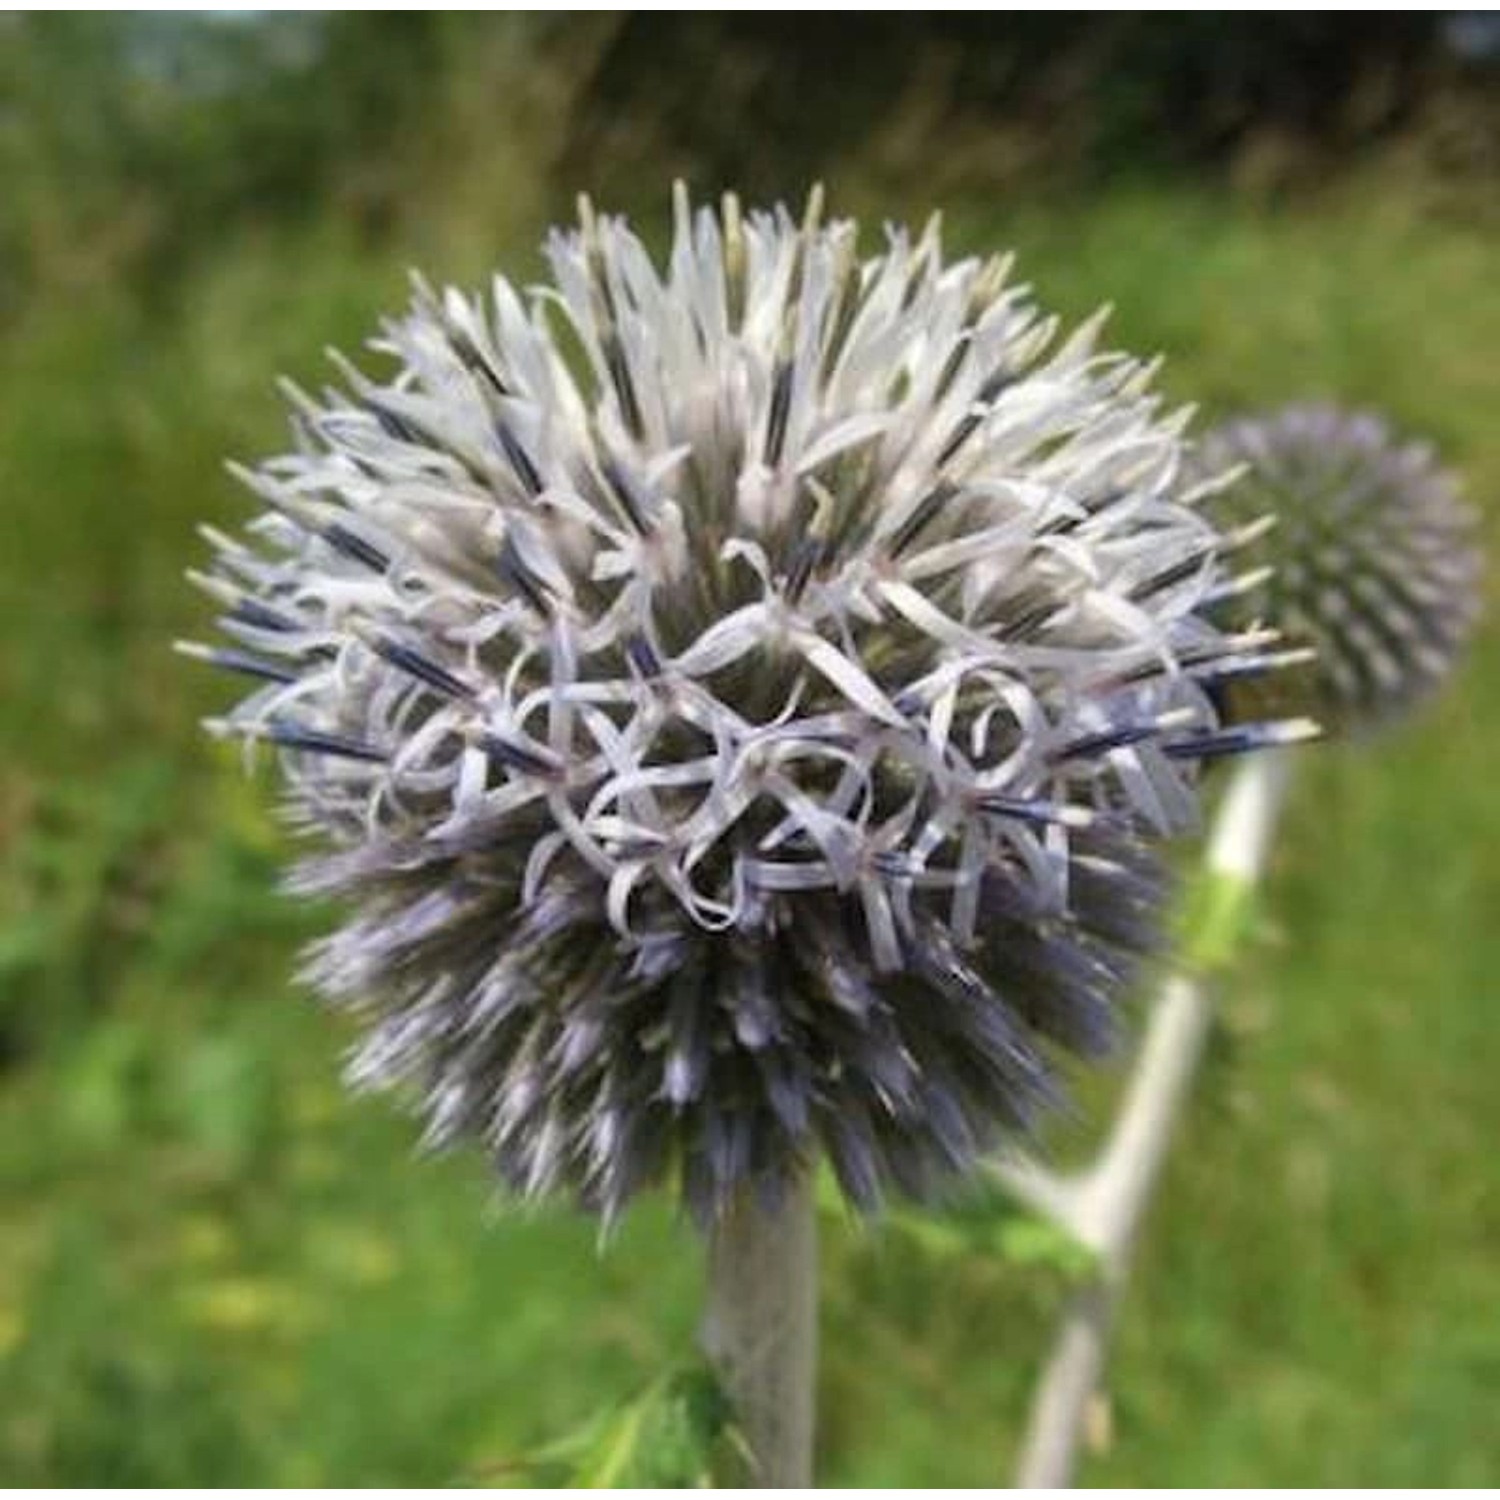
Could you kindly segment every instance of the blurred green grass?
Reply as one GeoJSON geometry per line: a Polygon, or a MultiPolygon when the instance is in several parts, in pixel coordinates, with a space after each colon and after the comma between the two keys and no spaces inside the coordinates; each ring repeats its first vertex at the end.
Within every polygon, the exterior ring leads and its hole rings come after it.
{"type": "MultiPolygon", "coordinates": [[[[473,224],[456,236],[374,252],[331,231],[242,238],[159,309],[116,302],[105,288],[39,303],[0,347],[0,620],[0,1139],[0,1477],[13,1484],[437,1483],[490,1477],[507,1458],[584,1420],[690,1349],[699,1274],[693,1237],[661,1207],[638,1211],[603,1255],[583,1221],[498,1207],[476,1160],[414,1161],[408,1124],[337,1091],[340,1029],[288,986],[293,949],[320,921],[271,894],[282,851],[260,788],[195,732],[226,689],[167,649],[205,616],[180,576],[201,554],[191,526],[245,513],[219,460],[271,450],[282,438],[272,374],[321,379],[323,343],[353,347],[404,294],[404,259],[419,252],[433,274],[472,278],[483,269],[473,224]]],[[[1110,1436],[1085,1477],[1114,1484],[1479,1484],[1500,1482],[1500,1325],[1492,1314],[1500,1237],[1500,1035],[1492,1006],[1500,956],[1500,796],[1489,776],[1500,716],[1500,634],[1488,628],[1454,690],[1418,724],[1375,746],[1308,751],[1254,959],[1226,997],[1224,1032],[1175,1154],[1120,1335],[1110,1436]]],[[[1399,187],[1374,180],[1283,209],[1189,188],[1121,188],[1087,202],[950,205],[949,241],[962,249],[1013,245],[1044,300],[1074,318],[1108,297],[1119,344],[1166,353],[1165,389],[1214,413],[1311,394],[1375,406],[1439,443],[1483,508],[1492,547],[1500,527],[1500,262],[1492,234],[1425,211],[1399,187]]],[[[933,1254],[896,1234],[828,1227],[820,1478],[843,1485],[995,1483],[1006,1475],[1057,1285],[978,1258],[933,1254]]],[[[500,229],[486,250],[531,267],[537,223],[500,229]]]]}

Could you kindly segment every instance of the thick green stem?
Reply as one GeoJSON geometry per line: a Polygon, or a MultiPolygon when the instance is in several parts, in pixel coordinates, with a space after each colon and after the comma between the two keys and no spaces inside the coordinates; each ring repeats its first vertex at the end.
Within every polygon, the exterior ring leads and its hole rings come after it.
{"type": "Polygon", "coordinates": [[[817,1334],[816,1214],[812,1176],[808,1172],[787,1194],[775,1212],[767,1212],[751,1193],[742,1194],[713,1227],[709,1241],[707,1299],[702,1334],[703,1346],[732,1402],[752,1460],[756,1484],[767,1487],[798,1488],[811,1486],[817,1334]]]}

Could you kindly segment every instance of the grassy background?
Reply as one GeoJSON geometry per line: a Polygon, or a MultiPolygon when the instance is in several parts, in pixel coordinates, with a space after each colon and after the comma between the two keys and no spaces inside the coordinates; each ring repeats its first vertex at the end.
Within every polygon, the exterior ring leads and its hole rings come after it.
{"type": "MultiPolygon", "coordinates": [[[[202,555],[191,526],[246,514],[219,460],[273,450],[283,431],[273,374],[318,378],[324,343],[353,347],[403,294],[405,264],[464,281],[495,260],[530,270],[547,206],[523,138],[501,165],[467,166],[394,234],[373,243],[336,216],[243,231],[154,300],[87,275],[20,308],[0,340],[0,1401],[0,1479],[15,1484],[394,1484],[496,1479],[515,1452],[574,1425],[690,1350],[700,1271],[693,1237],[662,1208],[642,1208],[603,1255],[587,1223],[498,1206],[475,1161],[415,1162],[408,1123],[338,1092],[339,1028],[286,984],[292,950],[325,919],[270,895],[283,852],[261,788],[197,736],[195,720],[223,702],[224,685],[167,650],[204,618],[180,573],[202,555]]],[[[1224,1025],[1149,1230],[1113,1367],[1111,1414],[1084,1477],[1112,1484],[1483,1484],[1500,1482],[1500,1321],[1495,1315],[1500,1234],[1500,1040],[1494,976],[1500,972],[1500,798],[1491,773],[1500,720],[1500,633],[1488,628],[1453,691],[1418,723],[1375,745],[1307,751],[1255,953],[1226,996],[1224,1025]]],[[[1438,442],[1500,533],[1500,254],[1490,218],[1439,204],[1393,159],[1289,200],[1179,178],[1073,195],[957,190],[944,199],[954,248],[1014,246],[1043,299],[1074,318],[1110,299],[1119,343],[1166,354],[1165,388],[1211,414],[1310,394],[1375,406],[1438,442]]],[[[984,1484],[1005,1476],[1059,1287],[1053,1277],[831,1221],[828,1227],[819,1475],[826,1484],[984,1484]]],[[[850,158],[846,202],[877,215],[919,215],[931,206],[922,181],[892,182],[850,158]]],[[[624,195],[662,219],[664,192],[636,180],[624,195]]]]}

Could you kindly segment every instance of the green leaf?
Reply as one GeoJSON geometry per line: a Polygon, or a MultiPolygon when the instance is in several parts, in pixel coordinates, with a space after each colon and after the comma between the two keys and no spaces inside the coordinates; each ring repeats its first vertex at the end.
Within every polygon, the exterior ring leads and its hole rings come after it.
{"type": "Polygon", "coordinates": [[[520,1485],[577,1488],[667,1488],[715,1486],[731,1482],[735,1441],[728,1400],[708,1366],[697,1364],[664,1374],[638,1395],[589,1419],[576,1430],[498,1467],[498,1472],[520,1485]]]}
{"type": "Polygon", "coordinates": [[[1018,1202],[998,1183],[983,1178],[976,1180],[962,1200],[942,1214],[909,1208],[891,1210],[887,1222],[925,1253],[939,1260],[992,1261],[997,1258],[1018,1266],[1059,1273],[1069,1281],[1082,1280],[1095,1266],[1095,1254],[1063,1228],[1018,1202]]]}
{"type": "Polygon", "coordinates": [[[1062,1227],[1048,1220],[1029,1214],[1018,1214],[1001,1221],[997,1231],[997,1248],[1004,1258],[1019,1266],[1039,1267],[1057,1271],[1070,1280],[1082,1280],[1095,1267],[1096,1259],[1092,1251],[1062,1227]]]}

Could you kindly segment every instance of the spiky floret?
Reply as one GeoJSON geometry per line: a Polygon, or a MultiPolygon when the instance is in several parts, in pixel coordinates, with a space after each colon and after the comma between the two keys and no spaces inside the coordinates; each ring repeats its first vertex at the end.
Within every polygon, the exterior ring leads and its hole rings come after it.
{"type": "Polygon", "coordinates": [[[1309,713],[1331,728],[1369,728],[1409,709],[1446,678],[1479,613],[1481,563],[1475,517],[1427,443],[1403,442],[1375,415],[1309,404],[1241,417],[1208,433],[1195,460],[1205,474],[1241,476],[1204,503],[1206,513],[1230,528],[1261,517],[1247,556],[1256,569],[1254,586],[1239,592],[1223,611],[1226,626],[1244,629],[1264,621],[1278,628],[1293,649],[1308,647],[1306,660],[1256,692],[1237,687],[1227,697],[1232,718],[1276,710],[1309,713]]]}
{"type": "Polygon", "coordinates": [[[642,1186],[669,1177],[701,1216],[747,1184],[771,1195],[821,1150],[860,1206],[891,1186],[919,1195],[972,1162],[1051,1093],[1045,1040],[1088,1053],[1108,1036],[1114,996],[1153,927],[1158,885],[1141,839],[1191,823],[1197,763],[1298,729],[1219,728],[1209,696],[1214,680],[1264,664],[1267,635],[1226,636],[1202,614],[1222,585],[1220,536],[1174,497],[1183,415],[1161,416],[1146,366],[1094,348],[1096,323],[1061,343],[1002,261],[944,263],[936,224],[861,260],[853,224],[775,213],[693,212],[679,191],[671,253],[660,271],[623,222],[593,215],[547,243],[553,282],[524,295],[498,277],[487,300],[417,288],[411,310],[371,346],[396,364],[383,381],[341,364],[345,390],[292,394],[298,451],[240,475],[268,507],[245,544],[211,533],[230,649],[205,654],[261,683],[216,729],[278,746],[295,817],[333,847],[299,867],[293,888],[350,898],[354,918],[313,952],[307,973],[323,993],[369,1020],[353,1078],[415,1093],[432,1143],[480,1139],[507,1180],[530,1194],[561,1189],[610,1214],[642,1186]]]}

